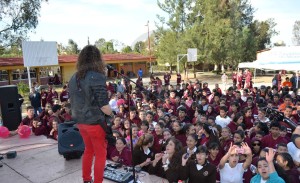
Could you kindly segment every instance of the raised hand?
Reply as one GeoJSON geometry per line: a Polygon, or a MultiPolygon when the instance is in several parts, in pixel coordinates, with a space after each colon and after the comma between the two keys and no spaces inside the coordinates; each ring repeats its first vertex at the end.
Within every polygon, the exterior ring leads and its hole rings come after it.
{"type": "Polygon", "coordinates": [[[163,153],[162,160],[163,164],[166,163],[167,159],[169,158],[169,154],[165,153],[164,155],[163,153]]]}
{"type": "Polygon", "coordinates": [[[232,145],[232,143],[231,141],[230,147],[228,151],[228,152],[230,155],[235,154],[236,154],[236,150],[237,146],[236,145],[232,145]]]}
{"type": "Polygon", "coordinates": [[[185,158],[186,154],[187,153],[183,154],[182,159],[182,166],[185,166],[189,158],[185,158]]]}
{"type": "Polygon", "coordinates": [[[251,149],[248,145],[247,143],[242,142],[241,145],[244,150],[244,154],[247,155],[252,155],[252,153],[251,149]]]}
{"type": "Polygon", "coordinates": [[[274,159],[275,153],[276,153],[274,149],[272,148],[268,148],[268,152],[266,152],[266,158],[267,162],[272,162],[274,159]]]}
{"type": "Polygon", "coordinates": [[[155,161],[157,162],[163,157],[163,153],[159,153],[155,154],[155,161]]]}

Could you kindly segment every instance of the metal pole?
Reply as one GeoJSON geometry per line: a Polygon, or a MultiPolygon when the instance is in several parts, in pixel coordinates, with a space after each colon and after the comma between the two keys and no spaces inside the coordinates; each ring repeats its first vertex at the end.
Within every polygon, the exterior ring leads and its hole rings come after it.
{"type": "Polygon", "coordinates": [[[296,82],[296,87],[298,90],[298,83],[299,79],[298,70],[296,72],[297,81],[296,82]]]}
{"type": "Polygon", "coordinates": [[[254,76],[253,85],[253,87],[255,83],[256,85],[256,67],[254,71],[254,76]]]}
{"type": "Polygon", "coordinates": [[[177,73],[179,73],[179,55],[177,55],[177,73]]]}
{"type": "Polygon", "coordinates": [[[32,85],[31,82],[30,71],[30,67],[27,67],[28,80],[29,88],[30,90],[32,85]]]}
{"type": "Polygon", "coordinates": [[[149,54],[150,68],[150,72],[153,73],[152,66],[151,54],[150,41],[149,25],[149,19],[146,26],[148,27],[148,44],[149,54]]]}
{"type": "Polygon", "coordinates": [[[194,64],[194,78],[196,78],[195,65],[195,61],[194,64]]]}

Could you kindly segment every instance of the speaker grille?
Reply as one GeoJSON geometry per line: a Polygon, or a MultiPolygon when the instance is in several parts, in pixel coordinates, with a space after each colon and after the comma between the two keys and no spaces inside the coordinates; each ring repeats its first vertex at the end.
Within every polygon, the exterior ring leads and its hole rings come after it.
{"type": "Polygon", "coordinates": [[[83,140],[78,131],[71,131],[69,130],[64,133],[62,133],[62,136],[60,138],[60,142],[59,142],[61,146],[69,149],[72,149],[77,150],[75,149],[83,144],[83,140]]]}

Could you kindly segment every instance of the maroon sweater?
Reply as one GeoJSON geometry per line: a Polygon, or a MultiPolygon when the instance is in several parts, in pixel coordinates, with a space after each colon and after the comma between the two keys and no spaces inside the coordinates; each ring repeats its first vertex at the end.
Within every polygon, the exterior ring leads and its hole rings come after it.
{"type": "Polygon", "coordinates": [[[65,102],[68,101],[69,97],[69,92],[65,90],[66,91],[62,91],[60,95],[60,100],[61,102],[65,102]]]}
{"type": "Polygon", "coordinates": [[[154,138],[153,149],[154,153],[157,154],[155,153],[160,153],[162,150],[163,136],[164,135],[158,135],[155,133],[153,133],[154,138]]]}
{"type": "Polygon", "coordinates": [[[265,147],[270,147],[274,149],[276,149],[276,145],[279,143],[283,143],[287,144],[288,143],[286,139],[285,138],[280,136],[276,139],[273,139],[272,135],[271,134],[267,134],[269,135],[264,136],[261,141],[262,141],[262,145],[263,149],[265,147]]]}
{"type": "Polygon", "coordinates": [[[254,123],[254,121],[255,121],[253,117],[252,116],[250,117],[244,117],[244,121],[247,129],[249,129],[253,127],[254,123]]]}
{"type": "Polygon", "coordinates": [[[116,149],[114,149],[111,153],[110,157],[112,160],[112,158],[117,156],[118,158],[119,156],[119,161],[117,162],[119,162],[126,166],[131,166],[132,164],[131,151],[126,147],[120,152],[116,149]]]}
{"type": "Polygon", "coordinates": [[[47,128],[45,126],[41,125],[40,126],[36,128],[34,127],[32,127],[32,131],[36,136],[43,135],[47,135],[48,133],[47,132],[47,128]]]}
{"type": "Polygon", "coordinates": [[[185,134],[175,134],[174,137],[179,140],[182,144],[183,148],[184,147],[187,145],[186,142],[187,138],[185,134]]]}
{"type": "Polygon", "coordinates": [[[226,126],[229,128],[230,128],[232,134],[233,133],[237,130],[238,125],[237,127],[237,124],[232,121],[226,126]]]}
{"type": "Polygon", "coordinates": [[[29,118],[27,115],[21,122],[20,125],[23,125],[32,126],[33,118],[29,118]]]}

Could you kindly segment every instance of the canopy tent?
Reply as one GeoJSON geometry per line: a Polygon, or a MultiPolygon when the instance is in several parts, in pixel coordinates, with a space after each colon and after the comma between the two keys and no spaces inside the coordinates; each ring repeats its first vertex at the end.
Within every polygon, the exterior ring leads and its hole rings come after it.
{"type": "MultiPolygon", "coordinates": [[[[270,50],[262,52],[257,54],[257,60],[253,62],[249,62],[239,63],[238,68],[247,68],[262,69],[279,70],[296,71],[300,70],[300,46],[293,46],[289,47],[275,47],[270,50]]],[[[255,72],[254,74],[254,81],[255,79],[255,72]]]]}
{"type": "Polygon", "coordinates": [[[300,69],[300,46],[293,46],[291,47],[275,47],[268,51],[260,53],[257,55],[257,59],[255,67],[258,69],[264,69],[281,70],[296,71],[300,69]]]}
{"type": "Polygon", "coordinates": [[[256,68],[256,62],[255,61],[253,62],[246,62],[240,63],[238,64],[238,68],[256,68]]]}

